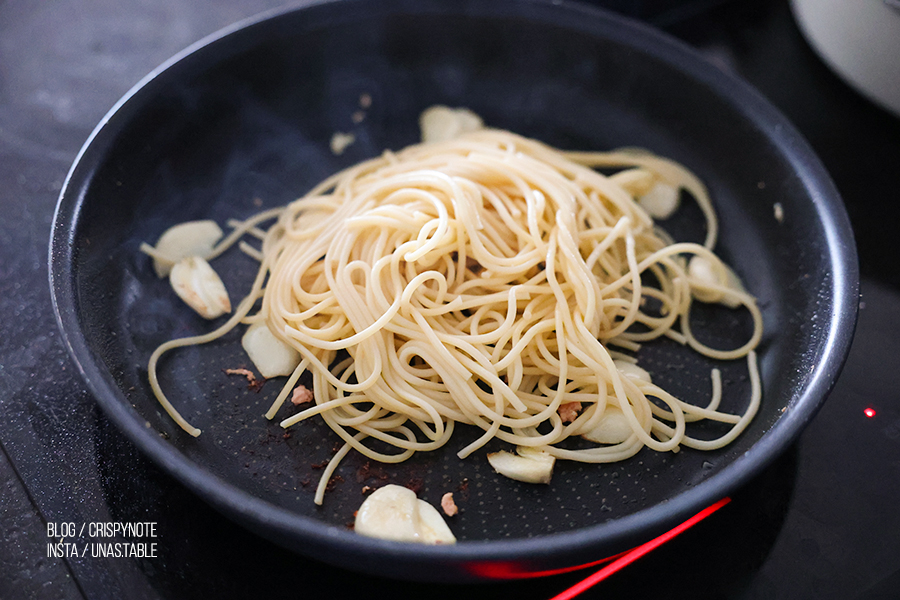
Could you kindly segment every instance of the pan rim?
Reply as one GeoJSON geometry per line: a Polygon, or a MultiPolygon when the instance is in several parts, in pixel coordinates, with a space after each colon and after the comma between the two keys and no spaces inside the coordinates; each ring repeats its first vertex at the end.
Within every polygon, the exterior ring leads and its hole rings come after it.
{"type": "Polygon", "coordinates": [[[99,122],[79,152],[63,184],[53,219],[48,259],[53,310],[68,351],[87,386],[111,421],[152,461],[218,509],[241,522],[256,524],[270,537],[286,546],[289,538],[302,537],[312,550],[334,548],[354,554],[376,553],[398,560],[425,563],[436,561],[459,565],[490,561],[528,561],[536,556],[564,558],[570,552],[617,541],[638,544],[682,521],[758,474],[793,443],[821,406],[837,378],[852,341],[858,306],[858,265],[852,230],[836,187],[808,144],[780,112],[746,82],[709,64],[691,47],[646,25],[595,7],[557,0],[512,0],[498,3],[460,2],[413,2],[406,0],[366,1],[367,7],[405,7],[411,10],[469,10],[485,16],[515,7],[520,13],[607,37],[616,29],[615,41],[650,55],[706,85],[755,125],[768,129],[768,139],[798,175],[816,206],[829,249],[830,281],[833,309],[820,359],[793,405],[801,410],[788,410],[750,450],[704,481],[666,502],[613,520],[577,530],[509,540],[464,540],[455,545],[426,547],[366,538],[317,520],[294,513],[255,496],[204,469],[146,427],[92,352],[77,319],[77,291],[74,286],[74,235],[86,191],[104,144],[115,137],[115,126],[125,110],[153,91],[151,85],[188,59],[197,59],[208,48],[227,42],[250,28],[261,26],[298,11],[313,10],[339,4],[361,4],[363,0],[324,0],[271,10],[236,23],[206,37],[178,53],[143,78],[122,97],[99,122]]]}

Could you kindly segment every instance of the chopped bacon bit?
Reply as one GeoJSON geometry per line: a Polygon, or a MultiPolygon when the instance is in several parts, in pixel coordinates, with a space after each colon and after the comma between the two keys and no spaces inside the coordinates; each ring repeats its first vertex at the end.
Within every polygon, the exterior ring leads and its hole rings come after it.
{"type": "Polygon", "coordinates": [[[329,464],[330,460],[331,459],[327,459],[323,461],[323,462],[311,465],[311,468],[315,470],[319,470],[323,469],[329,464]]]}
{"type": "Polygon", "coordinates": [[[441,502],[441,506],[444,512],[448,517],[452,517],[458,513],[458,508],[454,501],[453,494],[452,492],[446,492],[442,497],[441,502]]]}
{"type": "Polygon", "coordinates": [[[240,375],[246,377],[249,389],[258,392],[264,384],[266,379],[258,380],[253,372],[245,368],[238,368],[236,369],[224,369],[224,372],[228,375],[240,375]]]}
{"type": "Polygon", "coordinates": [[[300,405],[312,402],[314,397],[312,392],[303,385],[300,385],[293,390],[291,401],[294,405],[300,405]]]}
{"type": "Polygon", "coordinates": [[[291,433],[289,432],[285,432],[282,437],[286,440],[291,438],[291,433]]]}
{"type": "Polygon", "coordinates": [[[563,423],[573,422],[577,418],[578,414],[582,407],[581,402],[570,402],[559,405],[558,413],[563,423]]]}

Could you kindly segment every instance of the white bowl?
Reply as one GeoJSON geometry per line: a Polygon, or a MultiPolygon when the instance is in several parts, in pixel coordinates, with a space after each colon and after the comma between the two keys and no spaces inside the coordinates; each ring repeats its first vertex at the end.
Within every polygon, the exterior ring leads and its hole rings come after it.
{"type": "Polygon", "coordinates": [[[830,68],[849,84],[878,105],[900,117],[900,0],[792,0],[791,4],[794,16],[803,34],[813,48],[830,68]]]}

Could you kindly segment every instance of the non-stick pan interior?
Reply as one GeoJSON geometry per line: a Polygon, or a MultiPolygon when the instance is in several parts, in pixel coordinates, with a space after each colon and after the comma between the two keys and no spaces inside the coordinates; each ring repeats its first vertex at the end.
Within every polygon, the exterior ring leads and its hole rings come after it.
{"type": "MultiPolygon", "coordinates": [[[[838,374],[855,320],[856,267],[853,241],[840,201],[818,162],[788,123],[754,92],[685,49],[645,28],[584,7],[528,2],[366,2],[328,2],[258,20],[204,43],[145,80],[100,125],[76,164],[61,198],[51,251],[52,282],[61,326],[90,386],[111,418],[154,459],[227,514],[287,546],[348,567],[428,580],[455,577],[483,559],[524,561],[538,569],[563,566],[621,551],[713,502],[755,473],[787,446],[814,413],[838,374]],[[418,113],[435,103],[471,108],[491,125],[540,139],[561,148],[585,150],[637,145],[683,162],[708,184],[722,224],[718,250],[760,300],[767,330],[759,352],[764,396],[761,412],[740,439],[721,451],[659,454],[646,450],[626,462],[605,466],[560,463],[550,486],[533,486],[498,477],[483,458],[497,443],[461,462],[455,453],[478,433],[461,426],[446,449],[393,466],[374,464],[351,453],[321,508],[311,501],[322,467],[339,445],[339,438],[315,419],[285,430],[262,417],[281,385],[276,379],[256,391],[224,369],[252,366],[239,346],[240,330],[212,344],[173,351],[161,364],[161,384],[181,412],[204,433],[196,440],[180,430],[162,411],[148,388],[146,364],[152,350],[165,340],[208,331],[212,326],[181,304],[138,248],[178,222],[211,218],[222,224],[293,200],[329,174],[354,162],[418,141],[418,113]],[[452,490],[462,511],[449,522],[461,543],[452,548],[423,549],[359,538],[347,529],[363,497],[361,488],[389,482],[410,485],[433,504],[452,490]],[[341,155],[332,153],[328,143],[335,132],[351,133],[356,139],[341,155]],[[452,566],[439,573],[411,569],[430,561],[452,566]]],[[[710,396],[710,367],[723,368],[725,409],[742,410],[750,394],[746,363],[715,364],[670,341],[649,344],[637,356],[658,382],[682,398],[701,403],[710,396]]],[[[724,346],[740,344],[750,332],[746,314],[700,308],[694,323],[701,338],[724,346]]],[[[257,263],[235,249],[213,263],[235,300],[248,291],[257,263]]],[[[699,212],[689,201],[666,228],[679,239],[700,241],[699,212]]]]}

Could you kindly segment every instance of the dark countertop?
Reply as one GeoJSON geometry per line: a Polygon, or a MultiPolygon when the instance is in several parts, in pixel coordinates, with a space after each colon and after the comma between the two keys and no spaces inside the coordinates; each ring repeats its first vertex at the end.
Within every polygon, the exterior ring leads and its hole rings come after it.
{"type": "MultiPolygon", "coordinates": [[[[0,598],[54,598],[339,597],[386,592],[418,597],[550,597],[582,579],[590,570],[531,581],[473,586],[426,586],[358,576],[281,550],[220,516],[141,455],[104,417],[81,381],[60,340],[50,302],[45,255],[58,191],[81,145],[109,108],[140,78],[177,51],[221,27],[282,3],[264,0],[121,2],[98,0],[43,3],[8,0],[0,4],[0,184],[0,406],[0,598]],[[159,521],[158,559],[48,557],[47,523],[115,521],[159,521]]],[[[900,120],[869,103],[832,74],[805,44],[785,2],[619,0],[597,3],[645,20],[694,45],[716,63],[750,81],[792,120],[819,154],[842,193],[857,234],[863,278],[859,326],[850,359],[828,402],[792,450],[712,517],[601,584],[582,597],[769,598],[893,598],[900,581],[900,412],[896,399],[900,381],[900,269],[895,262],[900,243],[886,228],[899,221],[895,163],[900,154],[900,120]]]]}

